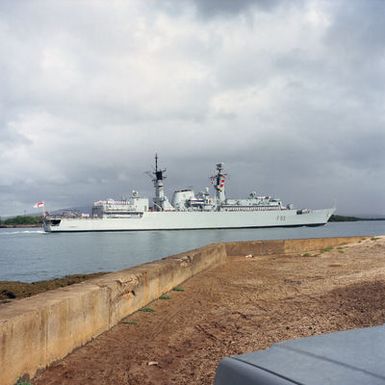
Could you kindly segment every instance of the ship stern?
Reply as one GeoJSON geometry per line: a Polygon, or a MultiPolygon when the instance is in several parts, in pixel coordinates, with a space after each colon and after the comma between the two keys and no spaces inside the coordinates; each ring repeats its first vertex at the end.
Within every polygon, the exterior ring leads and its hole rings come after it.
{"type": "Polygon", "coordinates": [[[52,232],[57,231],[58,228],[61,222],[61,220],[60,218],[56,218],[46,217],[43,222],[43,230],[46,232],[52,232]]]}

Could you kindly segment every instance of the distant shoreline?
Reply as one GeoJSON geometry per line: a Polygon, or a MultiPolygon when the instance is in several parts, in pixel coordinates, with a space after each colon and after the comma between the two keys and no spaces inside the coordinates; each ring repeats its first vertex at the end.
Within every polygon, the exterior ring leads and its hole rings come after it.
{"type": "Polygon", "coordinates": [[[329,222],[347,222],[366,221],[384,221],[385,219],[385,218],[363,218],[351,216],[334,215],[333,214],[329,220],[329,222]]]}
{"type": "Polygon", "coordinates": [[[2,224],[1,223],[0,228],[40,228],[43,226],[40,224],[34,225],[30,224],[16,225],[8,225],[2,224]]]}

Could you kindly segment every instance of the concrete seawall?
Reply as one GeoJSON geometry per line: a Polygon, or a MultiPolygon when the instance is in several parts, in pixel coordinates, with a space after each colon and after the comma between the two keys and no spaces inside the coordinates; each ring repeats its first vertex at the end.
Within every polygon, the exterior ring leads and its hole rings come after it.
{"type": "Polygon", "coordinates": [[[229,242],[225,243],[227,255],[232,256],[246,255],[251,254],[256,256],[261,255],[287,254],[296,253],[302,253],[312,251],[320,250],[327,247],[334,247],[336,246],[359,241],[367,237],[358,236],[356,237],[346,237],[324,238],[299,239],[283,240],[272,240],[266,241],[262,240],[254,241],[229,242]]]}
{"type": "Polygon", "coordinates": [[[231,242],[211,245],[114,273],[79,284],[41,294],[0,306],[0,385],[13,385],[21,375],[27,374],[32,377],[36,371],[65,356],[73,350],[115,325],[123,318],[139,309],[189,278],[206,269],[226,262],[228,256],[253,254],[254,255],[265,255],[301,253],[358,241],[366,237],[351,237],[347,238],[334,238],[276,241],[231,242]]]}

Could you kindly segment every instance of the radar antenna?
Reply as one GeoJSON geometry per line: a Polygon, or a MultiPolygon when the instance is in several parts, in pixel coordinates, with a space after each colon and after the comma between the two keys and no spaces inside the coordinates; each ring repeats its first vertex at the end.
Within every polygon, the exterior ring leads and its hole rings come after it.
{"type": "Polygon", "coordinates": [[[156,152],[155,157],[155,171],[153,173],[155,176],[154,182],[161,180],[166,179],[166,177],[167,176],[163,175],[166,171],[166,169],[158,169],[158,156],[156,152]]]}
{"type": "Polygon", "coordinates": [[[155,196],[153,200],[156,210],[163,210],[164,208],[165,203],[164,203],[167,199],[165,196],[164,191],[164,187],[163,180],[166,179],[165,175],[166,169],[159,169],[158,166],[158,156],[156,152],[155,157],[155,171],[151,173],[154,175],[153,181],[155,189],[155,196]]]}
{"type": "Polygon", "coordinates": [[[217,173],[213,176],[210,178],[214,187],[216,191],[216,197],[217,203],[219,206],[224,203],[226,199],[225,194],[225,181],[228,175],[224,173],[224,164],[221,162],[216,164],[216,169],[217,173]]]}

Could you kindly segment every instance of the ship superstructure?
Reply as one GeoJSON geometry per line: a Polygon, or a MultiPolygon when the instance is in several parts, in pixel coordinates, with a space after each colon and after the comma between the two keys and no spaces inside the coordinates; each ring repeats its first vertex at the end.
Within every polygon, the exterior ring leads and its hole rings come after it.
{"type": "Polygon", "coordinates": [[[293,205],[284,205],[281,200],[266,196],[258,196],[256,192],[251,192],[247,198],[237,199],[227,198],[225,188],[227,175],[224,171],[224,163],[216,163],[216,173],[210,178],[216,194],[211,196],[208,188],[195,194],[192,188],[175,190],[170,203],[164,189],[165,170],[158,167],[158,156],[156,155],[152,181],[154,185],[155,195],[151,203],[148,198],[141,197],[137,191],[133,191],[130,199],[118,200],[109,199],[94,202],[91,216],[83,215],[74,218],[56,217],[47,216],[44,220],[44,230],[48,232],[81,231],[167,230],[180,229],[246,228],[251,227],[313,226],[324,225],[336,209],[332,208],[318,210],[302,209],[295,209],[293,205]]]}

